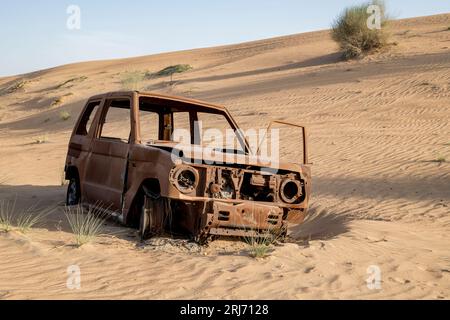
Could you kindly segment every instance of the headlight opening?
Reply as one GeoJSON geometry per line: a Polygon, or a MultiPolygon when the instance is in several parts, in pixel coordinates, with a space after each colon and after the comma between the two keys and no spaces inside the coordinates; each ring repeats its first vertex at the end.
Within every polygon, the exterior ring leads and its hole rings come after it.
{"type": "Polygon", "coordinates": [[[179,191],[183,193],[188,194],[194,192],[198,185],[199,180],[199,176],[197,170],[189,166],[180,166],[173,169],[171,174],[171,178],[172,182],[179,191]]]}
{"type": "Polygon", "coordinates": [[[282,181],[280,188],[280,195],[282,200],[286,203],[290,204],[294,204],[301,197],[302,193],[302,187],[300,182],[296,180],[288,179],[286,179],[282,181]]]}

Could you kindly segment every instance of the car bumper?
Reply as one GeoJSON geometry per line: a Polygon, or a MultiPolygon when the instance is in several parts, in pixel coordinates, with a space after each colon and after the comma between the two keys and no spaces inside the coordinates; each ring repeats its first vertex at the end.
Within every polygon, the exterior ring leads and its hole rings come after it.
{"type": "Polygon", "coordinates": [[[212,201],[212,205],[207,206],[210,210],[206,214],[206,220],[201,231],[204,234],[224,236],[256,236],[262,233],[267,234],[267,232],[275,233],[281,233],[285,224],[283,220],[283,209],[277,206],[257,204],[251,202],[237,203],[228,203],[217,201],[212,201]]]}

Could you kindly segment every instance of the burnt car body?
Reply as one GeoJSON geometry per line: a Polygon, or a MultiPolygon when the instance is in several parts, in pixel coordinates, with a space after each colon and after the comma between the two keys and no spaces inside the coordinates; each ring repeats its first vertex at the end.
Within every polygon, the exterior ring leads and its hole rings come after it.
{"type": "Polygon", "coordinates": [[[139,228],[141,236],[165,232],[184,234],[201,241],[211,236],[257,236],[267,230],[284,234],[288,220],[302,222],[307,211],[311,188],[311,175],[307,157],[306,128],[297,126],[303,130],[303,157],[298,164],[279,163],[275,171],[264,171],[264,164],[251,160],[249,143],[225,107],[189,99],[134,91],[108,93],[91,97],[87,102],[76,124],[70,139],[65,168],[66,179],[70,181],[67,193],[67,205],[100,205],[124,224],[139,228]],[[238,156],[235,161],[224,163],[209,161],[202,155],[200,160],[195,152],[178,151],[178,141],[174,141],[174,129],[181,123],[189,132],[188,145],[202,147],[198,133],[200,118],[216,117],[235,132],[240,150],[219,149],[214,152],[238,156]]]}

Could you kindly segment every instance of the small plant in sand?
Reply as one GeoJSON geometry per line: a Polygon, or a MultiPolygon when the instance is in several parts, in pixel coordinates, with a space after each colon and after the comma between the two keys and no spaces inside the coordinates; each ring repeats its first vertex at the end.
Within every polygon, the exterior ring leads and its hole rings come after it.
{"type": "Polygon", "coordinates": [[[248,251],[250,255],[255,258],[264,258],[268,256],[273,250],[273,245],[277,242],[280,237],[280,232],[273,232],[269,230],[265,230],[260,232],[254,236],[249,235],[242,238],[249,247],[248,251]]]}
{"type": "Polygon", "coordinates": [[[339,45],[342,51],[345,59],[349,59],[356,58],[362,55],[384,47],[388,44],[388,38],[389,36],[386,30],[388,19],[383,1],[375,1],[364,4],[350,7],[345,9],[343,13],[336,19],[332,26],[332,37],[339,45]],[[368,20],[370,15],[367,11],[370,5],[375,5],[380,8],[381,20],[381,28],[368,29],[368,20]]]}
{"type": "Polygon", "coordinates": [[[179,65],[175,65],[167,67],[163,69],[156,73],[156,76],[161,77],[166,76],[170,76],[170,83],[173,83],[173,75],[179,73],[183,73],[192,69],[193,69],[192,66],[191,66],[187,64],[177,64],[179,65]]]}
{"type": "Polygon", "coordinates": [[[64,121],[66,121],[70,119],[71,118],[71,114],[69,112],[65,111],[61,111],[60,114],[60,119],[64,121]]]}
{"type": "Polygon", "coordinates": [[[84,207],[80,205],[73,207],[66,207],[65,214],[72,231],[74,235],[75,242],[78,247],[80,247],[94,240],[101,235],[103,224],[107,221],[108,215],[106,211],[96,206],[90,206],[87,210],[83,208],[84,207]]]}
{"type": "Polygon", "coordinates": [[[2,200],[0,200],[0,231],[6,232],[10,232],[12,230],[13,226],[13,212],[15,211],[16,201],[16,200],[12,201],[2,200]]]}
{"type": "Polygon", "coordinates": [[[124,89],[129,90],[140,90],[142,86],[142,82],[146,77],[146,73],[144,73],[140,71],[127,71],[121,75],[121,83],[124,89]]]}
{"type": "Polygon", "coordinates": [[[250,256],[254,257],[255,258],[264,258],[268,256],[271,250],[270,244],[269,244],[262,238],[251,238],[251,240],[246,242],[250,247],[249,252],[250,256]]]}

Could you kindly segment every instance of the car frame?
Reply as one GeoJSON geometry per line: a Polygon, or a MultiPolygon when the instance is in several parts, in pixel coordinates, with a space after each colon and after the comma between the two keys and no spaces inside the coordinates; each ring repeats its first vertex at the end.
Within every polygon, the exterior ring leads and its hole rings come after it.
{"type": "Polygon", "coordinates": [[[67,205],[96,205],[108,212],[122,223],[139,229],[139,235],[143,239],[148,236],[168,232],[189,236],[202,243],[214,236],[256,237],[265,235],[269,232],[280,237],[286,234],[288,221],[302,222],[307,212],[311,189],[311,170],[308,161],[306,128],[283,121],[276,121],[272,123],[294,125],[303,131],[303,158],[301,163],[279,163],[275,172],[266,172],[264,164],[250,160],[250,145],[227,109],[221,106],[191,99],[144,92],[131,91],[106,93],[89,98],[76,123],[70,139],[65,167],[65,177],[69,182],[66,200],[67,205]],[[200,145],[194,138],[199,113],[215,114],[225,117],[242,147],[241,161],[217,164],[197,159],[193,153],[179,152],[176,142],[172,141],[174,117],[175,112],[188,112],[192,146],[200,145]],[[129,111],[130,134],[127,141],[101,135],[108,112],[114,108],[129,111]],[[158,120],[156,140],[142,141],[141,115],[145,112],[156,113],[158,120]],[[222,190],[225,186],[232,191],[226,193],[222,190]],[[174,158],[174,151],[178,152],[174,158]]]}

